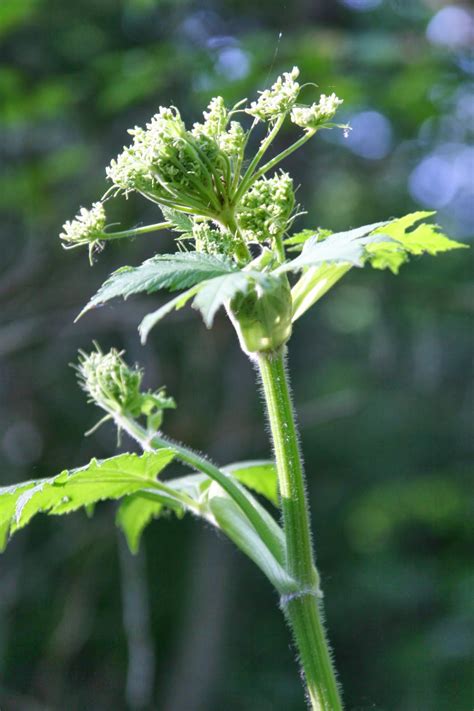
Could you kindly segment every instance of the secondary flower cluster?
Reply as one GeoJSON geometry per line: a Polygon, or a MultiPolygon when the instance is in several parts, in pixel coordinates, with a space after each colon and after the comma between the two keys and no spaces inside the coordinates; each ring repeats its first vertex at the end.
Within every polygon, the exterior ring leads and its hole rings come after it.
{"type": "Polygon", "coordinates": [[[288,227],[288,223],[295,205],[295,199],[292,180],[288,173],[283,172],[271,178],[264,177],[255,182],[248,192],[244,194],[239,207],[238,220],[245,240],[250,243],[257,242],[262,244],[271,241],[285,232],[288,227]]]}
{"type": "Polygon", "coordinates": [[[318,103],[314,103],[310,106],[296,106],[292,109],[290,117],[294,124],[306,129],[316,129],[329,121],[333,118],[338,108],[344,101],[339,99],[334,92],[329,96],[322,94],[318,103]]]}
{"type": "Polygon", "coordinates": [[[103,236],[106,224],[106,217],[104,207],[101,202],[94,202],[91,209],[81,208],[79,212],[73,220],[66,221],[59,236],[65,248],[71,248],[100,241],[103,236]]]}
{"type": "Polygon", "coordinates": [[[138,367],[129,367],[122,357],[123,353],[113,349],[104,355],[99,349],[90,353],[80,352],[80,357],[77,369],[79,382],[91,400],[108,413],[114,415],[129,415],[135,418],[144,415],[154,420],[155,427],[158,428],[161,422],[162,410],[175,407],[174,400],[166,395],[163,389],[154,392],[150,391],[141,392],[143,373],[138,367]]]}
{"type": "Polygon", "coordinates": [[[287,72],[278,78],[271,88],[260,92],[259,98],[255,101],[251,103],[250,107],[246,111],[250,114],[263,121],[276,119],[279,116],[288,112],[294,105],[298,97],[300,91],[300,87],[299,83],[295,81],[299,75],[299,69],[294,66],[291,72],[287,72]]]}
{"type": "Polygon", "coordinates": [[[124,148],[123,152],[107,168],[107,176],[117,188],[126,191],[135,190],[163,204],[186,204],[190,210],[205,211],[209,209],[213,195],[213,188],[210,166],[214,166],[219,149],[214,140],[205,133],[194,135],[186,130],[185,125],[177,109],[173,108],[160,107],[159,111],[146,126],[146,129],[136,127],[128,132],[134,137],[132,145],[124,148]]]}

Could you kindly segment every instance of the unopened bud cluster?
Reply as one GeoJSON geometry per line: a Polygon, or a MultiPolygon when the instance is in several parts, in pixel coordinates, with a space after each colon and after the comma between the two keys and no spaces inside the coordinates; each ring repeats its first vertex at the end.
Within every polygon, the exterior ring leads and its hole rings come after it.
{"type": "Polygon", "coordinates": [[[238,215],[239,223],[245,240],[251,243],[256,242],[261,244],[270,241],[284,233],[288,226],[288,222],[295,206],[295,199],[292,179],[288,173],[283,172],[271,178],[263,178],[255,182],[252,188],[243,196],[238,215]]]}
{"type": "Polygon", "coordinates": [[[135,418],[145,414],[148,418],[153,417],[160,422],[163,409],[176,407],[173,399],[166,396],[164,390],[141,392],[143,373],[139,367],[129,367],[122,357],[123,353],[112,348],[108,353],[103,353],[99,350],[89,353],[80,352],[79,363],[77,367],[78,377],[81,386],[93,402],[110,414],[115,415],[128,415],[135,418]]]}
{"type": "Polygon", "coordinates": [[[214,228],[209,221],[201,222],[195,221],[192,230],[191,236],[194,241],[194,247],[196,251],[216,255],[232,256],[234,248],[234,239],[230,232],[222,229],[214,228]]]}

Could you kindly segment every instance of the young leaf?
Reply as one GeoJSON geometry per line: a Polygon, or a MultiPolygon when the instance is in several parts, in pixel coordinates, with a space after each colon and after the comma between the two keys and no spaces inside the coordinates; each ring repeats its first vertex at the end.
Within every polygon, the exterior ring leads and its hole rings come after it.
{"type": "Polygon", "coordinates": [[[423,219],[434,214],[433,212],[415,212],[393,221],[374,233],[373,237],[378,240],[366,246],[366,251],[372,266],[379,269],[389,268],[393,273],[397,274],[400,266],[407,261],[409,254],[418,255],[425,253],[433,255],[459,248],[467,248],[467,245],[455,241],[448,238],[442,233],[437,225],[432,223],[423,223],[409,231],[412,226],[423,219]],[[386,237],[393,241],[378,241],[379,237],[386,237]]]}
{"type": "Polygon", "coordinates": [[[114,272],[104,283],[82,311],[78,318],[87,311],[117,297],[122,297],[126,299],[133,294],[142,292],[151,293],[163,288],[174,290],[185,289],[193,286],[205,280],[234,272],[236,268],[232,263],[222,257],[198,252],[179,252],[174,254],[164,255],[157,255],[135,268],[131,267],[124,267],[114,272]]]}
{"type": "Polygon", "coordinates": [[[379,222],[345,232],[335,233],[320,242],[317,235],[305,241],[301,255],[293,260],[282,265],[276,272],[298,271],[306,267],[316,266],[323,263],[346,263],[355,266],[362,266],[365,248],[365,242],[361,239],[386,223],[379,222]]]}
{"type": "MultiPolygon", "coordinates": [[[[437,225],[424,223],[415,228],[411,229],[417,222],[433,215],[433,212],[419,211],[389,222],[366,226],[347,233],[341,248],[341,254],[346,251],[346,257],[354,249],[353,256],[359,255],[361,263],[368,262],[374,267],[380,269],[389,268],[395,275],[403,263],[407,261],[409,254],[418,255],[424,253],[434,254],[467,246],[449,239],[440,232],[437,225]]],[[[292,289],[293,307],[293,321],[300,317],[334,285],[354,265],[349,260],[344,263],[333,262],[328,262],[319,266],[310,266],[292,289]]],[[[292,269],[311,264],[317,245],[322,246],[339,235],[332,235],[321,243],[316,242],[313,248],[311,239],[306,243],[300,256],[279,269],[292,269]]],[[[338,247],[334,242],[334,254],[338,247]]]]}
{"type": "Polygon", "coordinates": [[[53,478],[26,482],[21,484],[0,488],[0,551],[5,547],[8,536],[23,527],[38,513],[42,512],[54,515],[69,513],[83,507],[89,507],[99,501],[107,499],[115,499],[149,487],[160,488],[155,479],[159,473],[174,457],[174,453],[169,449],[162,449],[139,456],[134,454],[123,454],[101,461],[93,459],[89,464],[82,468],[63,472],[53,478]]]}
{"type": "Polygon", "coordinates": [[[175,210],[169,207],[162,206],[161,209],[164,216],[167,221],[172,223],[172,228],[176,231],[184,233],[191,233],[193,228],[193,223],[189,216],[186,214],[177,210],[175,210]]]}
{"type": "Polygon", "coordinates": [[[243,462],[234,463],[223,468],[227,472],[231,474],[243,484],[247,487],[252,489],[257,493],[265,497],[274,504],[278,506],[278,481],[276,467],[273,461],[247,461],[243,462]]]}

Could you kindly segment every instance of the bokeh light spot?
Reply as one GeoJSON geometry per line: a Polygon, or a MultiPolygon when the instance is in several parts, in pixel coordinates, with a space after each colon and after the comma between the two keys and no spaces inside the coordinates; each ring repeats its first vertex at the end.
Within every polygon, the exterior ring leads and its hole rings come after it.
{"type": "Polygon", "coordinates": [[[352,129],[348,134],[343,144],[348,147],[353,153],[369,160],[375,160],[383,158],[389,153],[392,145],[392,130],[390,122],[385,116],[378,112],[374,111],[364,111],[352,116],[349,122],[352,129]]]}

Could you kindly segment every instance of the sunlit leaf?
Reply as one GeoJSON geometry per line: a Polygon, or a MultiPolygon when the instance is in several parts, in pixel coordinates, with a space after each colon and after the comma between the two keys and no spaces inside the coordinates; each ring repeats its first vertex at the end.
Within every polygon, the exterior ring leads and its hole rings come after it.
{"type": "Polygon", "coordinates": [[[101,461],[93,459],[89,464],[82,468],[63,472],[53,478],[31,481],[16,485],[0,488],[0,549],[4,548],[9,535],[24,527],[36,514],[43,512],[52,515],[66,514],[82,507],[89,509],[96,502],[108,499],[116,499],[148,487],[157,486],[156,477],[161,471],[174,457],[174,453],[168,449],[162,449],[155,452],[149,452],[140,456],[133,454],[123,454],[101,461]]]}
{"type": "Polygon", "coordinates": [[[247,487],[253,489],[256,493],[260,494],[276,505],[278,504],[278,482],[276,466],[274,462],[270,461],[247,461],[232,464],[225,467],[224,471],[231,473],[237,479],[247,487]]]}

